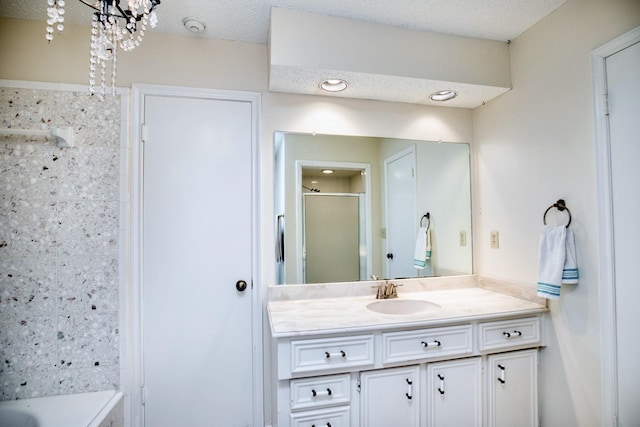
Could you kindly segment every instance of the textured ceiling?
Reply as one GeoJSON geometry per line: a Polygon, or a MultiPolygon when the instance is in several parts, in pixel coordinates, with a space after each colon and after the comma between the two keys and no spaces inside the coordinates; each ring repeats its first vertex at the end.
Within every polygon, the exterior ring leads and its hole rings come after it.
{"type": "MultiPolygon", "coordinates": [[[[163,0],[157,11],[159,26],[152,31],[265,44],[268,40],[271,7],[276,7],[410,29],[501,41],[512,40],[564,3],[566,0],[272,0],[163,0]],[[204,32],[194,35],[183,26],[184,18],[195,18],[207,24],[204,32]]],[[[463,83],[454,85],[449,82],[361,73],[343,72],[333,76],[348,79],[350,90],[330,96],[437,105],[462,108],[473,108],[500,95],[505,89],[463,83]],[[444,88],[456,90],[460,95],[453,100],[439,104],[428,99],[428,94],[444,88]]],[[[327,96],[317,88],[318,81],[327,77],[329,70],[279,67],[270,64],[270,91],[327,96]]],[[[0,0],[0,16],[46,21],[47,0],[0,0]]],[[[92,10],[77,0],[66,0],[66,23],[89,25],[92,10]]]]}
{"type": "MultiPolygon", "coordinates": [[[[185,17],[198,18],[206,23],[206,31],[200,36],[222,39],[260,43],[267,43],[270,9],[273,6],[408,28],[504,41],[513,39],[565,2],[565,0],[344,0],[163,0],[158,10],[159,25],[156,31],[173,33],[190,34],[181,23],[185,17]]],[[[0,16],[39,20],[46,20],[46,0],[0,0],[0,16]]],[[[67,19],[69,23],[89,25],[90,9],[75,0],[66,0],[67,19]]]]}

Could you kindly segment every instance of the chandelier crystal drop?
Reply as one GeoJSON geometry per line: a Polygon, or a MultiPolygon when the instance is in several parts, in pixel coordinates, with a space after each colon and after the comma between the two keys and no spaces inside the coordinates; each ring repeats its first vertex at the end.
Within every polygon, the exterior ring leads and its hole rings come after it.
{"type": "Polygon", "coordinates": [[[45,37],[49,43],[53,40],[54,26],[60,32],[62,32],[64,28],[64,18],[65,10],[64,8],[65,4],[65,0],[48,0],[47,15],[48,19],[47,20],[46,34],[45,37]]]}
{"type": "MultiPolygon", "coordinates": [[[[111,81],[111,92],[114,96],[117,77],[117,54],[118,48],[128,52],[139,46],[148,27],[155,28],[158,22],[155,9],[160,4],[160,0],[77,0],[94,10],[91,27],[89,77],[89,91],[92,95],[96,93],[96,85],[98,74],[100,79],[100,94],[103,98],[106,94],[106,83],[109,76],[111,81]]],[[[47,0],[48,4],[47,12],[48,16],[46,32],[46,38],[50,44],[53,39],[54,27],[60,33],[64,28],[65,0],[47,0]]]]}

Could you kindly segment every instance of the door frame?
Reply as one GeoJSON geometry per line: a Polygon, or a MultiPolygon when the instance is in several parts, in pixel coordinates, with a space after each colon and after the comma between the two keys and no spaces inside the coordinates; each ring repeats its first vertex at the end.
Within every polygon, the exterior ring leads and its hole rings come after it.
{"type": "Polygon", "coordinates": [[[252,189],[251,193],[252,253],[251,273],[252,287],[251,311],[252,317],[252,345],[253,393],[252,397],[253,425],[260,426],[264,425],[263,396],[263,347],[262,290],[260,272],[260,258],[258,238],[260,234],[259,221],[259,148],[261,97],[260,93],[142,84],[133,84],[131,102],[130,152],[122,154],[129,158],[130,168],[129,196],[131,201],[130,212],[123,213],[123,217],[130,216],[131,229],[129,253],[125,256],[129,264],[129,286],[127,290],[127,306],[122,308],[123,316],[127,316],[126,343],[126,359],[121,376],[121,386],[124,392],[129,395],[129,407],[124,409],[130,417],[130,426],[142,426],[144,419],[143,403],[144,399],[143,380],[144,380],[142,315],[143,301],[142,289],[143,277],[143,171],[144,103],[145,97],[150,95],[189,98],[249,102],[251,106],[252,124],[251,138],[252,166],[251,175],[252,189]]]}
{"type": "Polygon", "coordinates": [[[618,395],[617,390],[617,342],[615,293],[616,291],[614,262],[612,194],[611,180],[610,135],[608,112],[606,62],[607,58],[640,41],[640,27],[637,27],[591,52],[592,77],[594,105],[597,193],[598,208],[599,256],[600,309],[601,371],[602,390],[601,395],[602,415],[601,426],[617,426],[618,395]]]}

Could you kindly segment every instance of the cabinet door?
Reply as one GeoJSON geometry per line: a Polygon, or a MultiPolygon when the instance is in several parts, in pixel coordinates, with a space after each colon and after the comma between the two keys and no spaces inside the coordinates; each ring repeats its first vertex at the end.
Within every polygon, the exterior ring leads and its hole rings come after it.
{"type": "Polygon", "coordinates": [[[427,425],[434,427],[477,427],[481,426],[481,357],[428,364],[427,369],[427,425]]]}
{"type": "Polygon", "coordinates": [[[419,410],[420,406],[419,383],[419,366],[393,368],[361,373],[361,427],[382,427],[397,426],[410,427],[419,425],[419,410]]]}
{"type": "Polygon", "coordinates": [[[537,426],[538,411],[537,390],[537,350],[525,350],[488,356],[488,362],[489,367],[487,379],[489,392],[488,405],[489,426],[496,427],[517,427],[537,426]]]}

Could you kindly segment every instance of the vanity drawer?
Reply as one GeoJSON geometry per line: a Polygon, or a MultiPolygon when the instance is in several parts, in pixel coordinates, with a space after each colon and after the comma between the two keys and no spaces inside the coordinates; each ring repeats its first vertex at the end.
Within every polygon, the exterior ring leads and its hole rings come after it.
{"type": "Polygon", "coordinates": [[[328,371],[339,369],[344,369],[374,365],[374,335],[355,336],[291,341],[291,374],[328,371]]]}
{"type": "Polygon", "coordinates": [[[434,328],[412,331],[384,333],[382,337],[383,352],[382,363],[390,363],[429,359],[471,354],[473,350],[472,345],[472,325],[462,325],[452,327],[434,328]]]}
{"type": "Polygon", "coordinates": [[[343,374],[338,375],[292,380],[290,382],[291,410],[295,410],[315,408],[340,404],[349,404],[350,400],[350,374],[343,374]]]}
{"type": "Polygon", "coordinates": [[[291,414],[291,427],[348,427],[350,424],[350,406],[342,406],[344,407],[329,408],[320,410],[300,412],[291,414]]]}
{"type": "Polygon", "coordinates": [[[530,317],[532,318],[516,319],[504,321],[488,322],[479,324],[479,342],[478,347],[481,352],[486,352],[492,350],[500,350],[524,346],[525,345],[536,345],[540,343],[540,321],[539,317],[530,317]]]}

